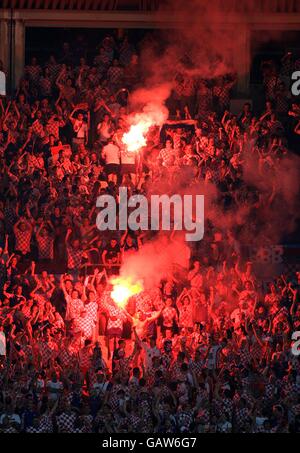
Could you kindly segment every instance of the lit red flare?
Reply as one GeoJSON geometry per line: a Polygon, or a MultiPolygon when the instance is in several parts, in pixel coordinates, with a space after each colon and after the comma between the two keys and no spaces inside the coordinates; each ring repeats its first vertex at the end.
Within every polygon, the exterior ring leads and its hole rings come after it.
{"type": "Polygon", "coordinates": [[[113,289],[111,292],[111,297],[114,301],[119,307],[124,308],[131,297],[143,291],[143,286],[141,282],[137,282],[133,283],[131,279],[127,278],[117,277],[111,280],[111,284],[113,285],[113,289]]]}
{"type": "Polygon", "coordinates": [[[136,152],[147,144],[146,136],[148,131],[151,126],[151,122],[141,122],[139,123],[131,126],[129,131],[123,135],[122,140],[122,141],[126,146],[128,151],[132,152],[136,152]]]}
{"type": "Polygon", "coordinates": [[[126,145],[128,152],[137,152],[147,144],[147,134],[152,126],[161,126],[164,122],[168,115],[166,109],[163,105],[148,104],[148,105],[144,107],[144,111],[133,115],[130,120],[131,124],[129,131],[125,133],[122,138],[122,142],[126,145]]]}

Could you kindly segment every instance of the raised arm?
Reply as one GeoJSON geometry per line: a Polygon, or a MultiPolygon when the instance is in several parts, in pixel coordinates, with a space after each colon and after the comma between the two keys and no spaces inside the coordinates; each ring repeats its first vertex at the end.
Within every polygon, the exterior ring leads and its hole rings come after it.
{"type": "Polygon", "coordinates": [[[295,127],[294,132],[298,135],[300,135],[300,120],[299,120],[295,127]]]}
{"type": "Polygon", "coordinates": [[[68,295],[68,293],[66,289],[64,279],[64,275],[61,275],[60,281],[60,285],[65,297],[65,299],[68,295]]]}

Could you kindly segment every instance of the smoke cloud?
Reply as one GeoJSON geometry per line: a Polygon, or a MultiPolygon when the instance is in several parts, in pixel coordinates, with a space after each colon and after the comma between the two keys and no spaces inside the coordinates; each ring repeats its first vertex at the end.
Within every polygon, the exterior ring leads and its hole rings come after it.
{"type": "MultiPolygon", "coordinates": [[[[179,0],[169,3],[168,10],[181,11],[179,29],[160,32],[160,40],[148,38],[144,41],[141,51],[141,64],[145,78],[142,88],[136,90],[130,97],[129,103],[132,113],[129,120],[132,125],[150,119],[151,125],[161,126],[168,116],[166,102],[172,91],[177,73],[192,78],[214,79],[236,71],[236,64],[244,44],[243,32],[246,15],[252,14],[254,3],[247,2],[248,8],[238,13],[239,23],[234,30],[226,30],[227,13],[220,9],[217,2],[205,2],[194,0],[188,3],[179,0]]],[[[244,244],[259,246],[278,243],[283,236],[294,230],[296,222],[296,214],[299,209],[299,158],[289,152],[288,156],[273,162],[270,169],[265,174],[259,171],[259,156],[252,152],[245,157],[242,168],[246,201],[242,203],[238,200],[233,200],[230,208],[224,209],[224,195],[216,183],[205,181],[196,181],[191,189],[186,187],[187,178],[186,174],[178,175],[175,181],[154,181],[148,192],[158,194],[200,194],[205,196],[205,218],[216,230],[220,231],[225,242],[229,230],[233,233],[236,240],[244,244]]],[[[180,258],[180,265],[187,268],[189,259],[189,250],[183,238],[179,238],[177,243],[168,243],[163,235],[159,235],[154,241],[143,246],[139,252],[126,255],[121,275],[125,277],[132,275],[146,282],[146,286],[157,285],[168,269],[180,258]]],[[[245,67],[250,67],[250,62],[246,62],[245,67]]]]}

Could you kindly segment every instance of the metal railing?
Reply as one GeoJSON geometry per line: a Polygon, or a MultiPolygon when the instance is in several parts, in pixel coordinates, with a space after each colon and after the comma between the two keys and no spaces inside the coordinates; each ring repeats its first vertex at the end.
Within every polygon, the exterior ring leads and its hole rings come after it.
{"type": "Polygon", "coordinates": [[[174,8],[174,2],[170,0],[2,0],[3,8],[25,9],[68,10],[91,10],[114,11],[154,11],[159,9],[164,10],[185,9],[202,8],[206,10],[212,9],[216,9],[222,13],[291,13],[300,12],[300,0],[203,0],[193,0],[190,5],[183,1],[174,8]]]}

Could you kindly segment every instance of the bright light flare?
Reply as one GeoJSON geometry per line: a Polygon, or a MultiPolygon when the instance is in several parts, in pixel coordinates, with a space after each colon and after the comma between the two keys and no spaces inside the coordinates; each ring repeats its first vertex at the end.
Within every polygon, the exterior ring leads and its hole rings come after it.
{"type": "Polygon", "coordinates": [[[128,132],[123,134],[122,141],[126,146],[128,151],[132,152],[136,152],[147,144],[146,136],[151,126],[152,125],[150,121],[142,121],[139,123],[131,126],[128,132]]]}
{"type": "Polygon", "coordinates": [[[144,108],[143,112],[132,115],[130,119],[131,126],[128,132],[124,133],[121,141],[126,145],[128,152],[137,152],[147,144],[147,136],[149,129],[153,126],[161,126],[168,117],[168,112],[164,105],[149,102],[144,108]]]}
{"type": "Polygon", "coordinates": [[[113,290],[111,292],[111,297],[114,301],[120,308],[124,308],[128,302],[129,298],[143,291],[143,286],[141,282],[132,283],[131,279],[127,279],[120,277],[112,278],[111,282],[113,286],[113,290]]]}

